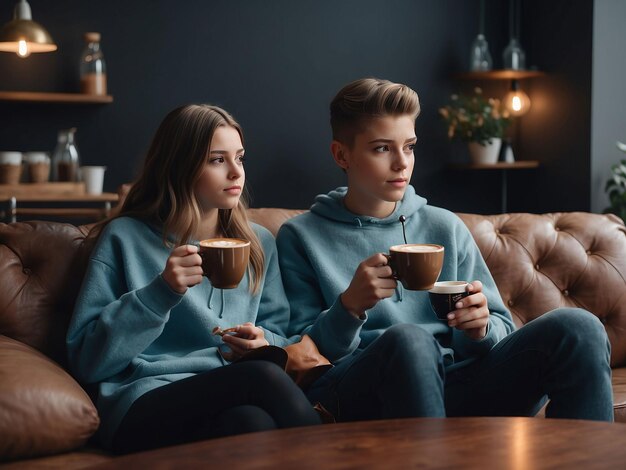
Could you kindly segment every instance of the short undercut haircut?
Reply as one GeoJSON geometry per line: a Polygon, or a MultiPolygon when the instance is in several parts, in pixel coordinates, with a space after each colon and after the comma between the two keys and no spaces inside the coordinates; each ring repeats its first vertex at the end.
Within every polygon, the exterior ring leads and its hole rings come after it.
{"type": "Polygon", "coordinates": [[[333,139],[349,146],[353,145],[355,136],[363,130],[363,126],[369,119],[387,116],[401,116],[406,115],[410,116],[415,120],[420,112],[420,107],[418,95],[414,90],[405,85],[375,78],[365,78],[351,82],[340,90],[330,104],[330,117],[333,139]]]}

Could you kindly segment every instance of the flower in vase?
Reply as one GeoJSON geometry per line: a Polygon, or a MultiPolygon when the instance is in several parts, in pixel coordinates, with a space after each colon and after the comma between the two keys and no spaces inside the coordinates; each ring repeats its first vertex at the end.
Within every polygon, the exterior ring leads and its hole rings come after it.
{"type": "Polygon", "coordinates": [[[447,134],[450,139],[457,138],[466,142],[476,142],[482,145],[490,144],[493,138],[502,138],[511,118],[508,111],[499,99],[483,97],[481,88],[476,87],[473,95],[454,94],[450,96],[451,103],[439,109],[439,113],[447,125],[447,134]]]}

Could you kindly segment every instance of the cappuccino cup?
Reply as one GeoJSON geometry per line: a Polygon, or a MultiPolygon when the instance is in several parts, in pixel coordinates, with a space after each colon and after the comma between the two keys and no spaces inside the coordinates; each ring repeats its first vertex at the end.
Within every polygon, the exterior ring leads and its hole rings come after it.
{"type": "Polygon", "coordinates": [[[244,239],[230,238],[213,238],[203,240],[199,242],[199,253],[202,258],[202,263],[203,275],[206,276],[214,287],[222,289],[232,289],[237,287],[243,277],[249,262],[250,250],[250,242],[244,239]]]}
{"type": "Polygon", "coordinates": [[[433,244],[403,244],[393,246],[389,249],[390,253],[387,256],[389,264],[392,269],[394,278],[400,281],[405,289],[412,290],[428,290],[432,288],[439,276],[442,270],[444,255],[444,246],[433,244]]]}
{"type": "Polygon", "coordinates": [[[460,300],[470,294],[467,290],[468,283],[464,281],[441,281],[436,283],[429,291],[429,297],[432,308],[438,319],[447,321],[447,315],[452,311],[456,309],[455,304],[460,300]]]}

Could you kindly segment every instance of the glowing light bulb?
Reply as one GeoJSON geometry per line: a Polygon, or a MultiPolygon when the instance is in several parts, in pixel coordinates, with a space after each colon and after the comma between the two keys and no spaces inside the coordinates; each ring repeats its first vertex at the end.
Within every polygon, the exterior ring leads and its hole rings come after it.
{"type": "Polygon", "coordinates": [[[28,46],[27,42],[24,40],[19,40],[18,44],[17,55],[22,58],[25,58],[29,56],[31,52],[30,48],[28,46]]]}
{"type": "Polygon", "coordinates": [[[512,110],[518,112],[521,110],[522,106],[521,100],[519,96],[515,95],[512,98],[512,103],[511,101],[512,106],[512,110]]]}
{"type": "Polygon", "coordinates": [[[504,103],[506,107],[513,116],[520,116],[525,114],[529,111],[531,104],[528,95],[521,90],[519,88],[516,80],[513,80],[512,84],[511,89],[507,94],[504,99],[504,103]]]}

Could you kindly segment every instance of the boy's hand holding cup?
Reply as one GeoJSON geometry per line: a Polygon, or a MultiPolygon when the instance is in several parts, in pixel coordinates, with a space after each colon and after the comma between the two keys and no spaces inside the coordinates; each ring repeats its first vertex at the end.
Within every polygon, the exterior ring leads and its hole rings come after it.
{"type": "Polygon", "coordinates": [[[463,281],[439,281],[429,291],[431,305],[438,319],[448,322],[449,326],[464,331],[466,335],[475,340],[480,340],[486,335],[489,318],[489,312],[486,298],[482,291],[482,284],[479,280],[471,283],[463,281]]]}
{"type": "Polygon", "coordinates": [[[385,255],[378,253],[360,263],[349,286],[341,296],[341,301],[344,307],[355,317],[360,318],[366,310],[372,308],[381,300],[392,296],[397,285],[396,281],[392,276],[392,271],[390,267],[386,265],[386,260],[385,255]]]}
{"type": "Polygon", "coordinates": [[[448,315],[455,310],[458,302],[463,298],[469,295],[469,292],[467,291],[468,283],[464,281],[441,281],[435,283],[433,287],[429,290],[429,295],[431,306],[438,319],[444,321],[448,321],[448,315]]]}
{"type": "Polygon", "coordinates": [[[405,289],[413,290],[428,290],[433,286],[442,269],[444,256],[444,247],[436,244],[405,244],[392,246],[389,254],[378,253],[364,260],[357,269],[349,287],[341,296],[341,300],[345,308],[354,316],[361,317],[366,310],[372,308],[381,300],[392,296],[397,285],[397,281],[401,281],[405,289]]]}

